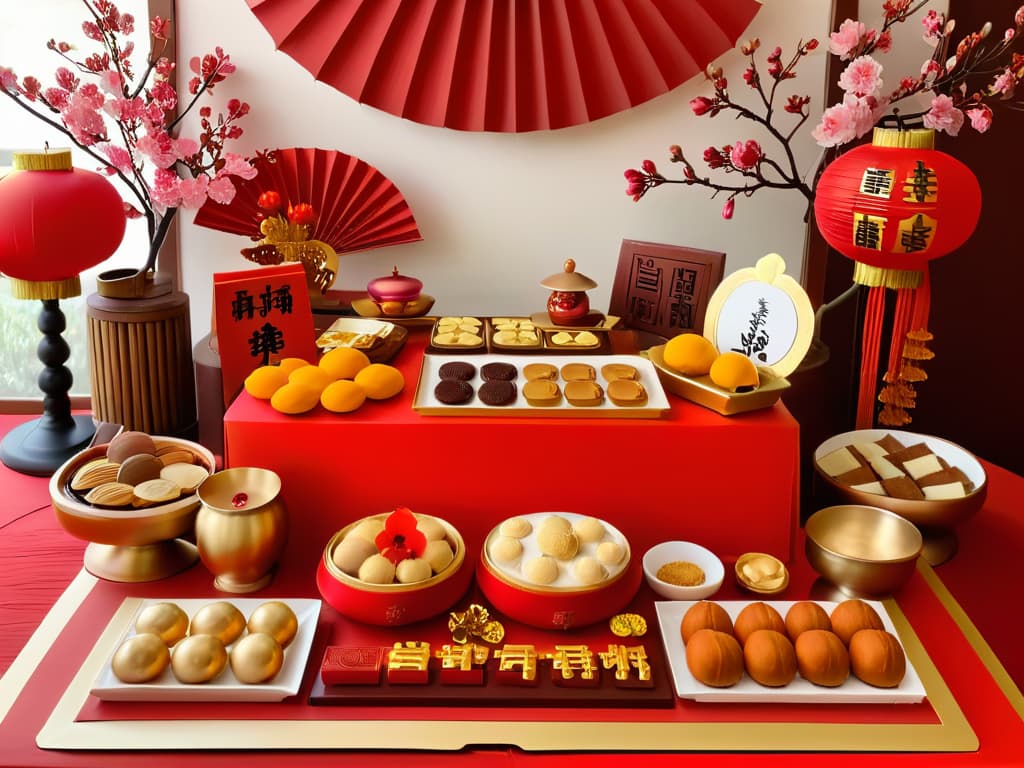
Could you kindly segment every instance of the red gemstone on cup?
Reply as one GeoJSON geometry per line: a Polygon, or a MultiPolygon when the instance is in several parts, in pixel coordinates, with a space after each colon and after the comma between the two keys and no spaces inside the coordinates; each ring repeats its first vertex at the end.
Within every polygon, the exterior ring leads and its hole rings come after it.
{"type": "Polygon", "coordinates": [[[232,505],[236,508],[241,508],[247,505],[248,499],[248,495],[243,492],[239,492],[232,497],[232,505]]]}

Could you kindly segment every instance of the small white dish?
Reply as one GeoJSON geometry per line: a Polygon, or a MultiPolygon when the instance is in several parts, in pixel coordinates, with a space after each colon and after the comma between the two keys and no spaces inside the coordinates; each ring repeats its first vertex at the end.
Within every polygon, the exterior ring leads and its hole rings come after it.
{"type": "Polygon", "coordinates": [[[683,541],[666,541],[653,546],[644,555],[642,561],[644,574],[647,582],[658,595],[669,600],[701,600],[713,595],[722,585],[725,572],[722,561],[711,551],[695,543],[683,541]],[[694,586],[680,586],[659,579],[656,574],[663,565],[679,561],[690,562],[701,568],[706,576],[702,584],[694,586]]]}

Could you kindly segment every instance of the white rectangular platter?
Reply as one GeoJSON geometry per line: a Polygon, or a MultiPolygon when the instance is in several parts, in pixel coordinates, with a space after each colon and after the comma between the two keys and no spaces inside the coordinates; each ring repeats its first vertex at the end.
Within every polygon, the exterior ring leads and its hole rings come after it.
{"type": "MultiPolygon", "coordinates": [[[[222,674],[212,681],[202,684],[184,684],[178,681],[169,667],[156,679],[148,683],[125,684],[116,677],[111,668],[112,657],[122,642],[135,634],[134,626],[136,618],[146,606],[160,602],[176,603],[190,618],[204,605],[226,599],[214,597],[198,599],[183,599],[167,598],[156,600],[127,597],[111,622],[121,622],[123,629],[106,653],[106,661],[90,690],[90,694],[107,701],[216,702],[262,702],[279,701],[298,693],[318,623],[321,601],[316,599],[279,599],[293,609],[298,621],[297,635],[285,650],[282,668],[269,682],[261,684],[244,684],[239,682],[232,672],[229,664],[222,674]]],[[[248,620],[253,610],[269,599],[230,597],[225,600],[236,606],[248,620]]]]}
{"type": "MultiPolygon", "coordinates": [[[[828,703],[843,704],[866,703],[878,704],[895,703],[918,703],[926,697],[925,687],[908,656],[905,676],[899,687],[887,689],[870,686],[851,675],[841,686],[831,688],[814,685],[797,675],[791,683],[781,688],[763,687],[746,675],[734,686],[727,688],[716,688],[704,685],[694,678],[687,667],[684,645],[680,635],[681,621],[688,608],[695,603],[689,601],[656,601],[655,605],[658,621],[678,698],[709,702],[784,703],[828,703]]],[[[886,630],[900,638],[887,612],[880,602],[867,601],[878,613],[886,630]]],[[[749,601],[716,601],[723,607],[733,620],[749,601]]],[[[783,617],[795,601],[766,601],[765,603],[777,609],[783,617]]],[[[838,603],[816,600],[829,614],[838,603]]]]}
{"type": "MultiPolygon", "coordinates": [[[[657,418],[671,407],[653,364],[646,358],[630,354],[610,355],[506,355],[489,353],[473,355],[448,355],[425,354],[413,403],[413,409],[424,415],[465,416],[504,416],[610,418],[657,418]],[[560,369],[567,364],[587,364],[593,366],[597,375],[596,382],[607,391],[607,383],[601,375],[601,366],[613,363],[627,364],[637,369],[640,381],[647,393],[647,402],[638,406],[618,406],[611,402],[606,393],[602,403],[596,406],[583,407],[570,404],[563,396],[558,405],[543,407],[536,407],[528,403],[521,392],[526,380],[522,372],[524,367],[532,363],[547,363],[560,369]],[[476,393],[481,383],[480,368],[491,362],[502,362],[514,365],[518,371],[516,400],[509,405],[489,406],[482,402],[476,393]],[[439,371],[443,364],[455,361],[472,364],[476,369],[476,375],[469,382],[475,393],[468,402],[458,405],[448,405],[440,402],[434,395],[434,388],[440,380],[439,371]]],[[[559,379],[557,383],[563,389],[565,382],[559,379]]]]}

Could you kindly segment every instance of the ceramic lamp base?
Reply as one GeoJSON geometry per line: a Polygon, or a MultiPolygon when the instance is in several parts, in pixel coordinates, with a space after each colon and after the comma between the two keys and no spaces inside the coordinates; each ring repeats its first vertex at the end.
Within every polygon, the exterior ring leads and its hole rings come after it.
{"type": "Polygon", "coordinates": [[[91,543],[85,549],[84,564],[87,571],[99,578],[110,581],[126,583],[139,583],[159,580],[182,572],[196,563],[199,558],[196,546],[180,538],[151,544],[135,546],[120,546],[91,543]]]}

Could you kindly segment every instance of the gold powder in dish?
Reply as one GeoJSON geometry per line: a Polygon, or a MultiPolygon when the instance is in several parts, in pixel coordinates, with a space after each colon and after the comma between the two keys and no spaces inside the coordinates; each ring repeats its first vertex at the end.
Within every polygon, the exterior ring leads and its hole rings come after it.
{"type": "Polygon", "coordinates": [[[661,566],[656,573],[656,577],[660,580],[673,585],[686,587],[693,586],[699,586],[705,582],[705,573],[698,565],[687,561],[672,561],[661,566]]]}

